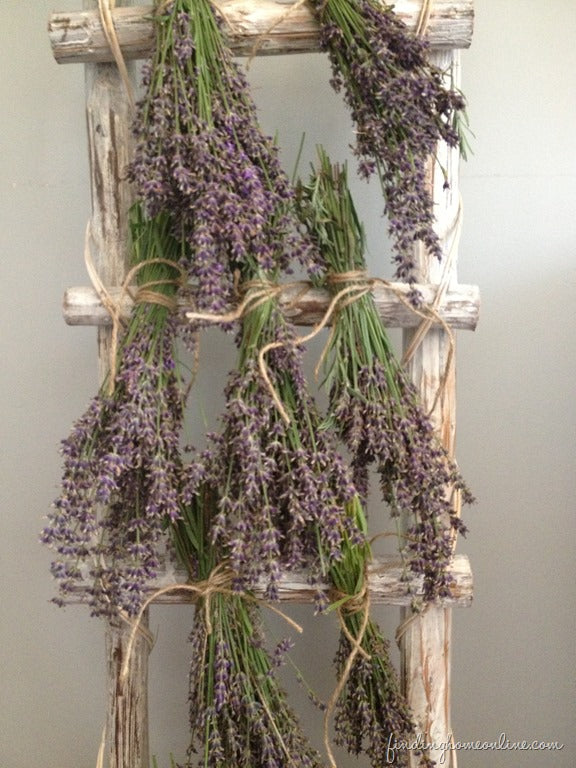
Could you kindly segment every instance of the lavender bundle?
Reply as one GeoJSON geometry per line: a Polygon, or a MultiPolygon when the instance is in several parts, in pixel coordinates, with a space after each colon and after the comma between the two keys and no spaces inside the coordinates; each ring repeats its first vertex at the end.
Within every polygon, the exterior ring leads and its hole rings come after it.
{"type": "Polygon", "coordinates": [[[94,614],[107,614],[119,609],[135,616],[140,607],[146,582],[155,576],[159,566],[160,542],[165,522],[178,518],[181,464],[178,439],[183,417],[184,398],[175,355],[175,318],[170,306],[179,278],[178,264],[182,246],[171,236],[168,218],[160,214],[153,219],[145,219],[137,208],[133,224],[134,263],[137,267],[137,281],[147,290],[146,301],[137,300],[116,353],[116,369],[111,373],[113,388],[106,382],[62,444],[64,461],[61,489],[41,538],[56,551],[59,557],[52,564],[52,573],[58,581],[62,599],[73,592],[78,583],[87,578],[94,582],[90,592],[90,604],[94,614]]]}
{"type": "MultiPolygon", "coordinates": [[[[337,743],[356,756],[365,752],[374,768],[378,768],[393,761],[398,766],[410,766],[408,750],[398,748],[391,759],[390,744],[404,745],[416,742],[416,729],[410,709],[402,693],[398,676],[389,656],[389,645],[375,621],[371,618],[366,579],[368,566],[372,559],[371,547],[367,540],[362,543],[346,541],[342,560],[332,565],[329,576],[334,588],[331,609],[338,609],[342,627],[335,661],[338,683],[330,709],[335,707],[336,713],[334,723],[337,743]]],[[[367,536],[367,525],[364,509],[358,496],[346,505],[348,513],[360,530],[367,536]]],[[[428,768],[434,764],[425,754],[412,751],[413,759],[420,758],[419,765],[428,768]]]]}
{"type": "Polygon", "coordinates": [[[260,619],[260,607],[250,594],[236,594],[230,591],[224,554],[212,544],[210,538],[216,498],[205,487],[183,508],[183,517],[172,527],[177,551],[195,583],[207,585],[207,590],[197,603],[196,618],[190,639],[192,646],[189,701],[190,707],[191,741],[188,758],[190,767],[194,762],[201,768],[266,768],[288,765],[298,768],[319,768],[319,757],[308,743],[277,679],[276,670],[289,646],[288,641],[281,641],[272,653],[265,648],[260,619]]]}
{"type": "Polygon", "coordinates": [[[218,512],[214,518],[212,534],[215,542],[226,549],[240,588],[252,587],[261,577],[267,581],[267,597],[275,600],[281,568],[309,565],[318,578],[325,577],[330,561],[340,558],[344,534],[355,540],[360,535],[345,513],[345,505],[355,494],[347,468],[332,444],[329,434],[319,428],[321,421],[307,387],[302,368],[302,349],[296,342],[292,328],[280,312],[276,295],[262,295],[262,288],[251,287],[255,300],[246,309],[239,336],[239,359],[237,369],[231,375],[226,390],[227,403],[220,434],[211,435],[211,446],[191,474],[196,482],[199,476],[219,493],[218,512]]]}
{"type": "Polygon", "coordinates": [[[405,522],[405,528],[400,534],[400,549],[410,570],[423,577],[425,601],[448,595],[450,581],[446,568],[451,558],[454,533],[465,533],[466,529],[447,495],[450,488],[462,491],[465,503],[473,501],[455,464],[440,444],[413,387],[395,356],[367,285],[364,255],[364,233],[348,189],[346,169],[332,166],[326,154],[320,151],[319,167],[300,191],[301,215],[325,260],[328,285],[334,294],[345,293],[336,314],[325,360],[326,374],[325,382],[330,398],[328,424],[337,431],[350,452],[355,483],[364,497],[368,492],[368,468],[374,464],[378,470],[383,499],[389,506],[392,517],[405,522]]]}
{"type": "Polygon", "coordinates": [[[336,91],[342,91],[355,125],[356,140],[354,151],[359,161],[359,172],[366,179],[377,173],[382,187],[393,245],[397,280],[415,283],[414,241],[422,241],[431,255],[442,258],[441,246],[433,228],[434,214],[426,177],[426,168],[429,157],[435,155],[438,141],[445,141],[450,147],[463,146],[460,115],[465,107],[464,99],[458,91],[444,87],[443,72],[428,62],[426,42],[409,32],[390,6],[373,0],[311,0],[321,27],[321,48],[329,53],[333,75],[331,82],[336,91]]]}
{"type": "Polygon", "coordinates": [[[210,0],[175,0],[159,8],[156,15],[156,52],[144,75],[145,98],[139,104],[135,132],[137,142],[135,159],[129,172],[148,215],[153,216],[160,210],[169,213],[177,232],[189,245],[189,257],[183,265],[188,272],[197,308],[201,312],[223,313],[234,298],[235,271],[281,268],[287,269],[292,258],[307,260],[307,254],[290,217],[288,204],[293,191],[280,165],[277,148],[271,138],[262,134],[245,76],[233,60],[222,34],[220,21],[210,0]]]}

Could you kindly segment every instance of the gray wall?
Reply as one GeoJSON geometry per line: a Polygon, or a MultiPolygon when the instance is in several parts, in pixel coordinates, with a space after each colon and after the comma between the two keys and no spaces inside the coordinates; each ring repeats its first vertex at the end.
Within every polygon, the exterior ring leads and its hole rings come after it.
{"type": "MultiPolygon", "coordinates": [[[[469,99],[475,152],[461,174],[465,215],[459,274],[461,282],[482,286],[482,319],[477,332],[458,335],[458,459],[479,500],[468,516],[470,535],[459,547],[472,557],[477,595],[472,609],[456,611],[453,695],[455,737],[460,740],[495,740],[503,732],[510,740],[557,740],[566,744],[562,752],[460,752],[459,768],[483,766],[573,766],[575,757],[574,586],[576,412],[574,405],[576,307],[576,52],[576,6],[573,0],[476,0],[477,24],[472,48],[463,55],[464,89],[469,99]]],[[[88,282],[82,264],[83,231],[90,210],[81,66],[57,66],[52,60],[45,28],[50,11],[78,9],[80,0],[4,0],[0,5],[0,123],[1,415],[0,764],[4,768],[88,768],[94,766],[104,718],[104,656],[101,624],[80,607],[60,610],[48,603],[54,591],[48,571],[50,556],[36,541],[59,481],[58,443],[95,391],[95,331],[65,327],[59,309],[64,288],[88,282]]],[[[319,140],[340,157],[350,139],[347,114],[327,86],[328,68],[322,56],[255,61],[250,73],[266,130],[278,130],[290,169],[302,131],[307,131],[306,164],[319,140]]],[[[164,767],[171,751],[181,757],[186,747],[186,636],[193,615],[189,608],[154,608],[151,622],[158,639],[151,666],[152,749],[164,767]]],[[[308,626],[296,650],[297,661],[314,669],[313,681],[321,695],[328,695],[334,632],[301,607],[293,613],[308,626]]],[[[197,403],[204,413],[216,413],[220,402],[213,394],[233,360],[230,342],[217,335],[207,349],[197,403]]],[[[387,256],[381,256],[384,229],[376,188],[354,187],[380,273],[388,272],[387,256]]],[[[294,697],[320,745],[319,725],[301,692],[294,697]]],[[[397,612],[382,608],[379,617],[392,634],[397,612]]]]}

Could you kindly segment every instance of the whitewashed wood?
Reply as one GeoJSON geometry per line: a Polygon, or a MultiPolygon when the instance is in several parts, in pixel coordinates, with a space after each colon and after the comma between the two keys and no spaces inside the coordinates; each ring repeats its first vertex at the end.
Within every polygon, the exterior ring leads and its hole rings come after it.
{"type": "MultiPolygon", "coordinates": [[[[290,3],[275,2],[271,0],[215,0],[215,6],[223,12],[230,47],[237,55],[251,55],[257,42],[259,54],[277,54],[313,52],[318,50],[318,27],[308,6],[304,4],[287,14],[290,3]]],[[[97,62],[112,61],[112,56],[97,12],[90,10],[55,14],[50,17],[48,30],[54,57],[60,63],[97,62]]],[[[432,47],[467,48],[471,42],[474,16],[473,0],[434,0],[428,28],[428,39],[432,47]]],[[[153,43],[152,6],[141,6],[132,8],[117,7],[112,13],[120,45],[126,59],[146,58],[152,50],[153,43]]],[[[396,12],[410,28],[416,27],[423,0],[398,0],[394,5],[396,12]]]]}
{"type": "MultiPolygon", "coordinates": [[[[92,211],[88,244],[91,259],[104,284],[122,285],[129,257],[128,211],[133,199],[132,192],[125,179],[125,170],[132,153],[131,112],[125,89],[115,65],[104,63],[86,64],[86,112],[91,181],[92,211]]],[[[149,644],[142,634],[137,639],[131,659],[130,673],[125,680],[121,679],[120,672],[129,638],[130,627],[121,618],[108,620],[106,632],[108,694],[106,768],[149,768],[147,685],[147,669],[149,644]]],[[[110,327],[100,326],[98,330],[98,357],[100,383],[105,380],[109,369],[111,334],[110,327]]],[[[97,0],[84,0],[84,7],[89,13],[99,6],[97,0]]]]}
{"type": "Polygon", "coordinates": [[[105,768],[149,768],[148,700],[148,660],[151,644],[146,635],[148,624],[148,611],[146,611],[140,624],[142,632],[138,634],[132,646],[126,675],[122,674],[127,652],[130,645],[132,630],[132,624],[126,621],[110,622],[106,632],[106,656],[108,687],[107,749],[109,758],[105,768]]]}
{"type": "MultiPolygon", "coordinates": [[[[445,748],[452,737],[450,700],[451,682],[451,608],[440,605],[432,605],[422,614],[414,617],[408,608],[402,610],[404,632],[400,639],[403,686],[424,742],[433,745],[429,756],[445,768],[456,768],[456,753],[445,748]]],[[[408,366],[413,381],[446,449],[453,454],[455,434],[455,367],[446,368],[453,346],[449,336],[444,329],[430,328],[408,366]],[[448,372],[443,388],[442,380],[448,372]],[[437,398],[439,390],[444,394],[437,398]]],[[[438,165],[431,165],[431,187],[434,200],[438,232],[444,248],[444,264],[439,264],[421,250],[418,254],[419,280],[424,282],[457,284],[457,253],[461,210],[458,177],[459,153],[444,146],[439,148],[439,162],[448,172],[449,188],[445,188],[438,165]]],[[[459,57],[457,52],[447,51],[433,54],[431,59],[446,72],[452,71],[455,83],[459,83],[459,57]]],[[[416,332],[408,329],[405,333],[405,347],[409,346],[416,332]]],[[[411,754],[411,768],[416,768],[419,760],[411,754]]]]}
{"type": "MultiPolygon", "coordinates": [[[[408,606],[413,598],[423,595],[422,579],[411,575],[406,577],[399,556],[376,556],[368,570],[367,581],[372,603],[396,606],[408,606]]],[[[461,607],[469,606],[473,598],[473,580],[468,557],[464,555],[456,555],[449,571],[455,580],[450,595],[442,600],[442,604],[461,607]]],[[[315,589],[310,586],[306,571],[286,571],[281,574],[278,586],[279,600],[284,603],[309,603],[314,601],[315,589]]],[[[150,582],[148,589],[150,594],[167,587],[175,587],[174,591],[161,594],[154,602],[161,604],[173,604],[190,603],[195,599],[188,591],[176,589],[177,585],[186,583],[187,577],[184,572],[168,569],[165,574],[150,582]]],[[[75,602],[86,599],[88,584],[77,586],[75,602]]],[[[257,597],[264,597],[265,583],[253,591],[257,597]]]]}
{"type": "MultiPolygon", "coordinates": [[[[63,315],[67,324],[74,326],[110,326],[111,319],[96,290],[88,285],[69,288],[63,297],[63,315]]],[[[477,285],[455,285],[450,288],[438,310],[438,316],[453,329],[475,330],[479,317],[480,297],[477,285]]],[[[287,287],[280,297],[280,302],[286,317],[298,325],[313,325],[319,322],[327,310],[331,296],[323,289],[308,287],[304,294],[301,287],[287,287]]],[[[406,284],[395,283],[388,287],[376,285],[372,292],[383,323],[390,327],[412,328],[418,325],[422,320],[398,295],[406,296],[409,288],[406,284]]],[[[129,293],[119,288],[108,288],[108,295],[124,316],[128,316],[132,303],[129,293]]],[[[435,285],[418,285],[426,305],[432,305],[437,289],[435,285]]],[[[192,308],[182,298],[179,306],[182,311],[192,308]]]]}

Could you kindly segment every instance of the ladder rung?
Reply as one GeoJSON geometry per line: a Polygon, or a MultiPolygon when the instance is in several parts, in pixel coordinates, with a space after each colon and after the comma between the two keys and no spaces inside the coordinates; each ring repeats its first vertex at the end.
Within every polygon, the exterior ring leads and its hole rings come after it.
{"type": "MultiPolygon", "coordinates": [[[[454,329],[475,330],[478,321],[480,302],[479,288],[474,285],[454,285],[449,288],[438,308],[436,326],[441,320],[454,329]]],[[[286,287],[280,296],[280,302],[286,316],[297,325],[310,326],[319,322],[328,308],[330,297],[328,291],[310,286],[303,289],[302,283],[286,287]]],[[[111,324],[111,318],[95,289],[87,286],[69,288],[63,297],[63,315],[67,324],[75,326],[105,326],[111,324]]],[[[412,310],[405,297],[409,289],[406,284],[392,283],[387,286],[375,283],[373,293],[381,318],[388,327],[417,328],[423,318],[412,310]]],[[[116,287],[107,289],[110,299],[118,304],[123,314],[128,315],[133,301],[126,291],[116,287]]],[[[437,285],[415,285],[423,297],[425,305],[431,306],[437,291],[437,285]]],[[[192,309],[183,298],[180,303],[181,310],[192,309]]]]}
{"type": "MultiPolygon", "coordinates": [[[[368,584],[372,603],[406,607],[410,606],[414,598],[422,597],[422,578],[405,574],[400,558],[396,555],[375,557],[368,571],[368,584]]],[[[452,563],[447,570],[454,580],[450,596],[442,599],[439,603],[447,607],[465,607],[471,604],[473,597],[473,578],[469,560],[466,555],[460,554],[454,556],[452,563]]],[[[297,572],[284,572],[281,576],[278,587],[280,601],[286,603],[313,603],[316,593],[316,588],[311,586],[305,570],[297,572]]],[[[177,588],[186,582],[186,574],[175,571],[170,571],[149,584],[150,595],[167,587],[174,587],[170,592],[163,591],[154,602],[161,604],[180,604],[194,602],[194,596],[191,592],[177,588]]],[[[68,597],[67,602],[85,602],[88,596],[89,583],[78,585],[76,592],[77,600],[68,597]]],[[[254,591],[257,598],[264,595],[264,586],[254,591]]]]}
{"type": "MultiPolygon", "coordinates": [[[[307,4],[301,4],[288,14],[290,3],[267,0],[214,0],[215,5],[222,10],[226,23],[229,44],[235,54],[251,56],[257,47],[258,54],[279,54],[313,52],[318,51],[318,27],[307,4]]],[[[54,57],[58,63],[107,62],[113,59],[97,10],[86,10],[74,12],[52,14],[48,29],[54,57]]],[[[471,43],[474,17],[473,0],[434,0],[427,30],[427,39],[432,47],[467,48],[471,43]]],[[[112,12],[115,29],[125,59],[147,58],[150,54],[154,41],[151,6],[116,7],[112,12]]],[[[394,11],[411,29],[417,26],[422,3],[408,0],[395,0],[394,11]]]]}

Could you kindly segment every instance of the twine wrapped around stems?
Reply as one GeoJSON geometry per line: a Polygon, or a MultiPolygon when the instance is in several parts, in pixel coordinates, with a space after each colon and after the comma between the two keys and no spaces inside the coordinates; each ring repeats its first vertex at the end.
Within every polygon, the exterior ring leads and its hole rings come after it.
{"type": "Polygon", "coordinates": [[[214,568],[207,579],[192,583],[186,583],[170,585],[155,590],[143,603],[138,613],[132,623],[132,628],[128,642],[119,680],[123,682],[127,677],[135,641],[140,629],[146,609],[156,600],[163,595],[175,592],[187,592],[193,595],[195,602],[203,599],[206,630],[209,635],[213,631],[210,616],[210,600],[212,595],[217,594],[235,596],[239,596],[248,601],[259,605],[263,605],[281,617],[294,629],[301,634],[303,628],[285,613],[268,602],[249,593],[234,591],[232,587],[234,573],[226,562],[222,562],[214,568]]]}
{"type": "Polygon", "coordinates": [[[340,603],[337,609],[341,627],[351,646],[350,652],[338,681],[326,705],[323,721],[323,741],[331,768],[338,768],[333,752],[329,732],[329,727],[331,719],[341,694],[348,680],[355,660],[358,655],[370,658],[366,651],[361,647],[370,619],[370,594],[364,577],[363,587],[359,592],[353,595],[343,595],[335,590],[333,594],[340,603]],[[345,624],[344,614],[361,613],[362,617],[359,631],[356,637],[352,636],[345,624]]]}

